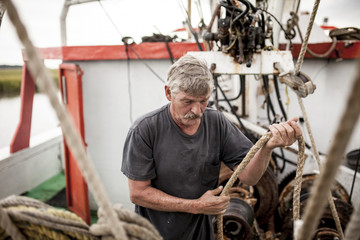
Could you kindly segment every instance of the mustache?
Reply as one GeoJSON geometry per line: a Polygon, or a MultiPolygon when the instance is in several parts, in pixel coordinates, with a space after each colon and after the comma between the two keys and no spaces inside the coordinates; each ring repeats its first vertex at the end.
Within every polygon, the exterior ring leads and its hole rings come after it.
{"type": "Polygon", "coordinates": [[[195,114],[191,112],[187,113],[185,116],[184,114],[184,119],[194,119],[201,118],[203,115],[203,113],[197,114],[195,114]]]}

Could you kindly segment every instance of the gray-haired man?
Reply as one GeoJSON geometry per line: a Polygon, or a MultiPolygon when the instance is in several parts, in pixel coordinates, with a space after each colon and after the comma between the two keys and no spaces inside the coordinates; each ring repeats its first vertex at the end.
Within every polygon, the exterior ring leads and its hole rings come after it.
{"type": "MultiPolygon", "coordinates": [[[[228,206],[230,198],[226,196],[218,196],[223,187],[217,187],[221,161],[233,170],[237,167],[252,146],[251,142],[242,134],[240,130],[225,118],[222,113],[207,107],[213,87],[213,81],[212,76],[206,64],[193,56],[185,55],[172,65],[168,73],[167,83],[165,87],[165,94],[170,103],[139,118],[130,129],[125,143],[123,156],[122,171],[128,178],[131,201],[135,204],[135,211],[150,221],[158,230],[164,239],[202,239],[206,240],[214,239],[214,232],[211,220],[211,215],[223,214],[228,206]]],[[[239,176],[240,181],[249,185],[255,185],[267,168],[273,148],[291,145],[302,134],[295,118],[287,122],[273,125],[269,127],[272,137],[263,148],[259,150],[252,160],[239,176]]]]}

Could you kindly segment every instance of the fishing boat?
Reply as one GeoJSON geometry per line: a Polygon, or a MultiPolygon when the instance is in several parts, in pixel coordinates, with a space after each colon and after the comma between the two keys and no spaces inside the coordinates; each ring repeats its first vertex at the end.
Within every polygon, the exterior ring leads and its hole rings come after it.
{"type": "MultiPolygon", "coordinates": [[[[212,16],[211,21],[196,28],[191,25],[188,14],[186,28],[176,32],[184,31],[189,37],[184,40],[174,36],[158,34],[143,37],[141,43],[137,44],[129,37],[122,37],[123,45],[68,46],[66,38],[66,14],[71,6],[86,1],[65,1],[61,17],[62,46],[36,49],[43,60],[59,60],[59,90],[61,101],[66,107],[86,147],[86,151],[98,174],[112,203],[121,203],[125,209],[134,209],[130,201],[126,177],[121,174],[122,147],[129,128],[134,120],[141,115],[167,103],[163,90],[167,71],[173,62],[185,54],[190,54],[206,60],[213,72],[216,89],[211,99],[209,107],[218,109],[255,143],[266,133],[269,125],[276,122],[285,121],[290,117],[298,117],[304,133],[305,151],[305,164],[302,175],[301,198],[301,208],[304,209],[311,196],[311,190],[322,169],[318,164],[325,165],[339,127],[354,81],[359,74],[357,60],[360,53],[360,34],[358,28],[339,28],[311,23],[311,14],[298,12],[299,1],[221,1],[217,3],[210,3],[212,16]],[[301,49],[306,41],[308,51],[302,56],[301,49]],[[296,69],[300,58],[304,58],[300,69],[296,69]],[[306,34],[310,25],[312,30],[308,40],[306,34]]],[[[67,208],[90,224],[90,210],[97,210],[99,206],[93,191],[89,189],[78,163],[65,139],[63,130],[59,128],[30,140],[31,113],[35,82],[29,70],[28,56],[24,52],[24,60],[21,95],[21,110],[19,124],[9,147],[0,151],[0,199],[13,195],[20,195],[65,170],[67,208]]],[[[275,150],[268,170],[256,186],[250,187],[237,182],[231,189],[232,202],[224,216],[224,234],[227,239],[281,239],[292,239],[294,233],[293,224],[293,194],[300,147],[296,143],[288,148],[275,150]]],[[[344,232],[354,208],[360,204],[360,178],[357,174],[360,155],[360,126],[358,121],[351,137],[342,153],[342,163],[338,168],[335,181],[331,189],[344,232]]],[[[340,239],[341,235],[337,227],[330,209],[326,209],[316,230],[314,239],[340,239]]],[[[223,166],[218,183],[226,185],[233,172],[223,166]]]]}

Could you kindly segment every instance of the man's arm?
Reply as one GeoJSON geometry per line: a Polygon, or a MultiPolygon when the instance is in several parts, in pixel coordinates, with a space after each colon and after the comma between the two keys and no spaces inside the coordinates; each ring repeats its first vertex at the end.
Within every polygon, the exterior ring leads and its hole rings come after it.
{"type": "MultiPolygon", "coordinates": [[[[253,158],[239,176],[239,180],[244,183],[250,185],[256,185],[256,184],[264,173],[269,163],[273,149],[277,147],[283,147],[292,145],[302,134],[301,127],[297,124],[298,118],[293,118],[288,121],[278,124],[274,124],[268,127],[271,132],[272,132],[272,136],[266,144],[255,154],[253,158]]],[[[234,167],[235,170],[238,166],[238,165],[234,167]]]]}
{"type": "Polygon", "coordinates": [[[216,196],[221,192],[224,187],[221,186],[213,190],[209,190],[198,199],[185,199],[172,196],[161,191],[151,186],[151,180],[143,181],[136,181],[128,179],[129,188],[130,192],[130,198],[133,203],[147,208],[150,208],[155,210],[171,212],[183,212],[195,214],[200,214],[215,215],[224,213],[229,203],[230,199],[228,196],[216,196]]]}

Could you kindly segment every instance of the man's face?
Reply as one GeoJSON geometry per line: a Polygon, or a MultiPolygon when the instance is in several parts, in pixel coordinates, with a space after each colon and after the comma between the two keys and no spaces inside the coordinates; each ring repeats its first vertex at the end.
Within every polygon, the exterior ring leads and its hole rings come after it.
{"type": "Polygon", "coordinates": [[[197,125],[200,123],[202,115],[204,112],[209,100],[209,95],[197,97],[192,96],[185,93],[181,91],[175,95],[171,94],[170,90],[166,87],[166,95],[168,99],[171,103],[170,111],[173,118],[177,124],[181,127],[188,127],[197,125]]]}

